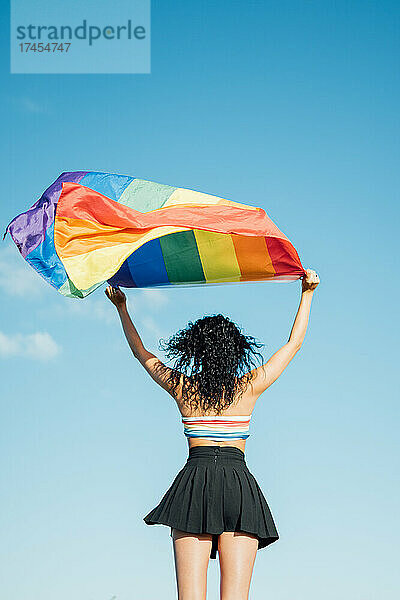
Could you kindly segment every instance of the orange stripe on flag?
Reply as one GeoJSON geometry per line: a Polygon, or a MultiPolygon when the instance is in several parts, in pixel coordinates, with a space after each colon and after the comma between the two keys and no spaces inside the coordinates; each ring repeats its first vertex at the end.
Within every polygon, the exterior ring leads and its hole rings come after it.
{"type": "Polygon", "coordinates": [[[269,276],[273,277],[275,273],[271,258],[268,251],[264,237],[251,237],[232,234],[231,236],[234,246],[241,273],[241,281],[250,281],[255,278],[269,276]]]}

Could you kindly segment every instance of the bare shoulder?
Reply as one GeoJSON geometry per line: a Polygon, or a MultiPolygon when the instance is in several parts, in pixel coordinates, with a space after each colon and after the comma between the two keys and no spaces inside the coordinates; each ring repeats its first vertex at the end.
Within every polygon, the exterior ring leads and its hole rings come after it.
{"type": "Polygon", "coordinates": [[[147,350],[143,350],[137,357],[141,364],[156,383],[170,394],[178,403],[178,401],[182,394],[182,384],[183,374],[178,372],[166,365],[155,355],[147,350]]]}
{"type": "Polygon", "coordinates": [[[240,414],[251,414],[254,408],[258,398],[260,394],[254,384],[255,380],[259,377],[255,371],[257,370],[255,369],[251,372],[247,373],[240,378],[241,381],[242,391],[240,395],[236,406],[240,414]]]}
{"type": "Polygon", "coordinates": [[[254,401],[276,381],[287,367],[299,350],[301,346],[289,341],[276,351],[269,359],[266,363],[254,369],[244,376],[248,378],[248,383],[244,394],[253,399],[254,401]]]}

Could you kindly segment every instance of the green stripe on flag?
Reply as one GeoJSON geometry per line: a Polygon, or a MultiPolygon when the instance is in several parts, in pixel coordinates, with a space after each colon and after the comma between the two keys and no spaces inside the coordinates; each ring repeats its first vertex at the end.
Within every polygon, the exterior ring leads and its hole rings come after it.
{"type": "Polygon", "coordinates": [[[172,283],[185,283],[189,282],[196,283],[200,283],[205,282],[205,278],[199,255],[195,238],[193,231],[183,231],[163,236],[159,239],[169,281],[172,283]]]}
{"type": "Polygon", "coordinates": [[[170,186],[140,179],[135,179],[126,188],[118,201],[122,204],[141,212],[148,212],[162,207],[163,205],[177,188],[170,186]]]}

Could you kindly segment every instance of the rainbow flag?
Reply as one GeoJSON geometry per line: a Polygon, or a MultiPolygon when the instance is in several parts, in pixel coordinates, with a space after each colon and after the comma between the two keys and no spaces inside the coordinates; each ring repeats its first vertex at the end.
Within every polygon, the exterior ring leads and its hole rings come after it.
{"type": "Polygon", "coordinates": [[[7,227],[3,237],[9,232],[23,258],[50,284],[65,296],[83,298],[105,283],[115,286],[140,288],[173,285],[219,284],[224,283],[269,280],[296,280],[306,274],[295,248],[261,208],[238,203],[208,194],[149,181],[124,175],[79,171],[62,173],[30,209],[14,218],[7,227]]]}

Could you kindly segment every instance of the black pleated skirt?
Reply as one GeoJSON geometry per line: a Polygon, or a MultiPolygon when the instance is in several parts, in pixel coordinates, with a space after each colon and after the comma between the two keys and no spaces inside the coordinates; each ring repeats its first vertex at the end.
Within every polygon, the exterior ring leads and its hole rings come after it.
{"type": "Polygon", "coordinates": [[[218,546],[218,535],[224,532],[240,531],[252,534],[258,537],[258,550],[267,546],[279,538],[272,515],[262,491],[246,464],[244,452],[235,446],[210,446],[189,447],[189,454],[185,464],[161,499],[158,505],[143,518],[147,525],[162,524],[172,528],[191,533],[207,533],[213,536],[210,558],[215,559],[218,546]]]}

